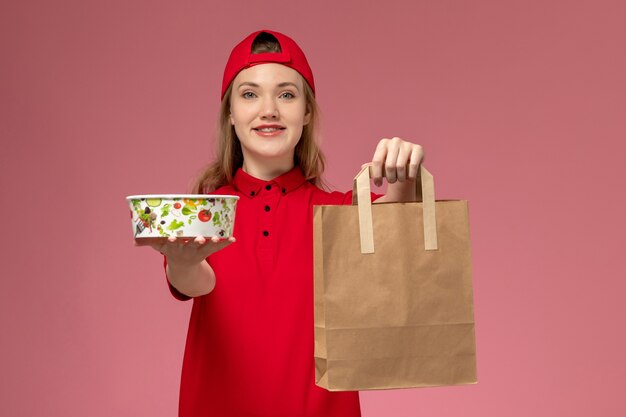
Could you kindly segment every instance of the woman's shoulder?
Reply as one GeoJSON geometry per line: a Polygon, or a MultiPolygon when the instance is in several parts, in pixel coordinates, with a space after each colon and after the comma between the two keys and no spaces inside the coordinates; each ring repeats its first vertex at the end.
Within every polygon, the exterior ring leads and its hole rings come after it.
{"type": "Polygon", "coordinates": [[[212,191],[211,191],[206,194],[213,195],[238,195],[240,194],[235,187],[231,184],[225,184],[212,191]]]}
{"type": "Polygon", "coordinates": [[[352,190],[345,192],[329,190],[324,189],[316,185],[310,184],[310,186],[313,191],[313,196],[314,204],[321,205],[342,205],[351,204],[352,200],[352,190]]]}
{"type": "MultiPolygon", "coordinates": [[[[315,202],[315,204],[322,205],[352,205],[353,199],[353,189],[346,192],[335,191],[331,191],[325,190],[317,186],[313,186],[316,190],[317,195],[316,196],[318,201],[323,201],[321,202],[315,202]]],[[[371,198],[372,202],[383,196],[382,194],[371,192],[371,198]]]]}

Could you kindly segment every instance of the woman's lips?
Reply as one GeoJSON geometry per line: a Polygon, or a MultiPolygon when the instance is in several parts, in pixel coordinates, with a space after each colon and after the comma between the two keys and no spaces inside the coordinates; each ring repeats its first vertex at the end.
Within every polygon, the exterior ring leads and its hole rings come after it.
{"type": "Polygon", "coordinates": [[[271,137],[276,136],[282,133],[285,129],[283,128],[254,128],[256,129],[252,129],[256,132],[257,135],[265,137],[271,137]]]}

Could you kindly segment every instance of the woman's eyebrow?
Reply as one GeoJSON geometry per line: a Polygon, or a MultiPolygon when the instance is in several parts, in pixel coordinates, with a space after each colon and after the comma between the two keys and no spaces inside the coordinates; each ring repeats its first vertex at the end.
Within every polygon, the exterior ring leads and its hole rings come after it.
{"type": "Polygon", "coordinates": [[[243,82],[237,87],[241,87],[246,85],[248,86],[257,87],[261,87],[257,84],[252,82],[243,82]]]}
{"type": "Polygon", "coordinates": [[[298,86],[295,83],[291,82],[284,82],[279,84],[278,83],[278,87],[283,87],[292,86],[299,90],[298,86]]]}
{"type": "MultiPolygon", "coordinates": [[[[256,83],[247,81],[245,81],[240,84],[239,84],[238,88],[240,88],[243,86],[249,86],[254,87],[259,89],[260,85],[256,83]]],[[[292,82],[282,82],[277,85],[277,87],[282,88],[289,86],[292,86],[298,90],[299,90],[298,86],[294,83],[292,82]]]]}

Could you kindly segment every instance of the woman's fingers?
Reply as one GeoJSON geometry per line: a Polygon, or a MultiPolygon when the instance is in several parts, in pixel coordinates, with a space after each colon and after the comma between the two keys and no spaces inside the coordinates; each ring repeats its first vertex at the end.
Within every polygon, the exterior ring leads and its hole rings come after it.
{"type": "Polygon", "coordinates": [[[417,179],[418,169],[423,159],[423,149],[420,145],[409,142],[397,137],[390,139],[385,138],[380,140],[376,148],[372,161],[372,178],[377,186],[382,185],[382,179],[384,175],[388,183],[403,182],[407,180],[412,180],[417,179]]]}
{"type": "Polygon", "coordinates": [[[413,144],[408,142],[404,142],[400,145],[397,158],[395,162],[396,177],[397,181],[402,182],[407,181],[407,174],[408,174],[410,178],[410,173],[407,173],[407,167],[409,164],[413,144]]]}
{"type": "Polygon", "coordinates": [[[200,246],[204,245],[207,241],[207,239],[203,236],[198,236],[193,239],[193,243],[197,245],[195,246],[200,246]]]}
{"type": "Polygon", "coordinates": [[[409,179],[416,179],[418,174],[419,167],[423,160],[424,156],[423,148],[419,145],[414,145],[411,150],[409,164],[409,179]]]}
{"type": "Polygon", "coordinates": [[[399,162],[399,157],[401,149],[402,140],[395,137],[388,142],[387,151],[387,156],[385,162],[385,175],[388,183],[393,183],[397,181],[398,177],[397,166],[399,162]]]}
{"type": "Polygon", "coordinates": [[[199,248],[205,258],[211,254],[216,252],[228,246],[236,241],[235,237],[230,237],[227,239],[220,238],[214,235],[206,244],[199,248]]]}
{"type": "Polygon", "coordinates": [[[135,239],[135,246],[149,246],[166,256],[168,260],[177,263],[200,262],[210,255],[237,241],[234,237],[222,238],[217,236],[207,237],[200,236],[193,238],[178,238],[171,236],[165,240],[161,240],[143,239],[144,240],[135,239]]]}
{"type": "Polygon", "coordinates": [[[160,252],[162,252],[163,246],[164,246],[164,242],[158,240],[148,239],[144,239],[134,239],[134,246],[141,247],[149,246],[150,247],[160,252]]]}
{"type": "Polygon", "coordinates": [[[235,241],[234,236],[226,239],[217,236],[207,237],[200,236],[188,241],[186,241],[179,239],[175,242],[167,242],[164,252],[167,256],[174,256],[183,259],[188,259],[201,260],[222,249],[235,241]]]}
{"type": "Polygon", "coordinates": [[[387,157],[387,150],[389,139],[384,138],[380,140],[376,148],[374,155],[372,159],[372,179],[377,186],[382,186],[383,170],[383,165],[387,157]]]}

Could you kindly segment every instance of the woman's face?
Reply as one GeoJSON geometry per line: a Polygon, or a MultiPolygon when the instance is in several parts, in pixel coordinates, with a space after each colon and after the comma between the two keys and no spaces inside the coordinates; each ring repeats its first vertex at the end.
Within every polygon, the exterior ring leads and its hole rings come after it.
{"type": "Polygon", "coordinates": [[[233,81],[231,96],[230,120],[241,143],[244,161],[279,167],[293,166],[294,150],[301,137],[304,125],[308,124],[311,116],[307,109],[303,86],[304,81],[297,71],[280,64],[269,63],[258,65],[242,70],[233,81]]]}

